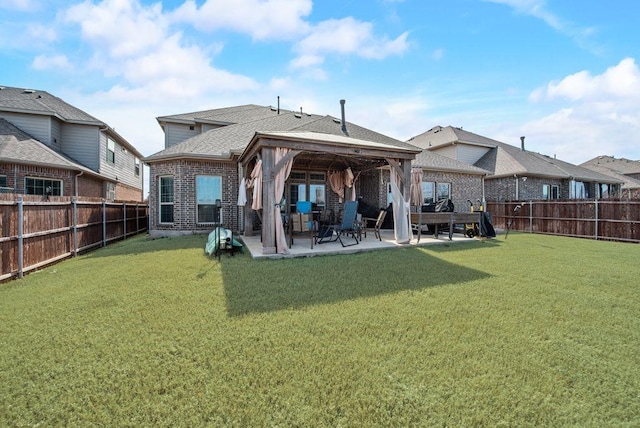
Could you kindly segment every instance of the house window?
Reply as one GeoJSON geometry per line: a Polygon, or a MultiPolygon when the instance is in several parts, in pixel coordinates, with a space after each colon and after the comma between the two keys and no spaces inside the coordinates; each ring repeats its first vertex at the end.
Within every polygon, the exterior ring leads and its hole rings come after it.
{"type": "Polygon", "coordinates": [[[174,179],[172,176],[163,176],[159,178],[159,201],[160,223],[173,223],[174,219],[174,179]]]}
{"type": "Polygon", "coordinates": [[[107,138],[107,149],[106,158],[107,162],[114,163],[115,163],[115,143],[111,138],[107,138]]]}
{"type": "Polygon", "coordinates": [[[290,182],[289,187],[289,206],[291,212],[296,212],[296,205],[298,201],[311,201],[313,211],[320,210],[326,209],[326,177],[324,173],[320,173],[312,172],[308,174],[305,172],[292,172],[289,178],[290,182]]]}
{"type": "Polygon", "coordinates": [[[437,201],[445,199],[446,200],[451,199],[451,184],[449,183],[437,183],[437,201]]]}
{"type": "Polygon", "coordinates": [[[196,189],[197,211],[197,223],[220,223],[220,215],[216,200],[222,200],[222,178],[219,176],[206,176],[202,175],[196,177],[196,189]]]}
{"type": "Polygon", "coordinates": [[[544,200],[557,199],[559,198],[559,186],[555,185],[551,185],[545,184],[543,187],[542,196],[544,200]]]}
{"type": "Polygon", "coordinates": [[[135,176],[139,176],[140,174],[140,159],[136,156],[134,159],[134,168],[135,176]]]}
{"type": "Polygon", "coordinates": [[[62,181],[60,180],[43,179],[39,178],[34,178],[27,177],[25,180],[25,194],[37,195],[50,196],[62,196],[62,181]]]}
{"type": "Polygon", "coordinates": [[[111,182],[107,182],[105,188],[106,186],[106,195],[105,199],[111,201],[115,200],[115,184],[111,182]]]}
{"type": "Polygon", "coordinates": [[[423,205],[425,205],[430,204],[435,202],[435,183],[433,182],[424,182],[424,180],[421,184],[423,196],[423,205]]]}

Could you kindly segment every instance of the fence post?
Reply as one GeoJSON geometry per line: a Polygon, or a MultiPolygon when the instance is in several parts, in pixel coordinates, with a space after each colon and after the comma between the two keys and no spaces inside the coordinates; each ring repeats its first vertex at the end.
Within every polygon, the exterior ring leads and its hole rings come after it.
{"type": "Polygon", "coordinates": [[[74,257],[77,256],[78,252],[77,231],[78,216],[77,215],[77,199],[73,197],[72,201],[73,219],[73,249],[74,257]]]}
{"type": "Polygon", "coordinates": [[[136,233],[139,233],[139,203],[136,203],[136,233]]]}
{"type": "Polygon", "coordinates": [[[123,239],[126,239],[127,235],[127,206],[126,202],[123,202],[123,239]]]}
{"type": "Polygon", "coordinates": [[[530,233],[533,233],[533,202],[531,199],[529,202],[530,207],[529,209],[530,213],[529,214],[529,228],[530,233]]]}
{"type": "Polygon", "coordinates": [[[596,197],[595,202],[595,240],[598,240],[598,217],[599,219],[598,212],[598,200],[596,197]]]}
{"type": "Polygon", "coordinates": [[[105,199],[102,199],[102,231],[103,239],[102,246],[105,247],[106,245],[106,203],[105,199]]]}
{"type": "Polygon", "coordinates": [[[24,219],[23,204],[23,199],[21,195],[18,198],[18,231],[18,279],[23,277],[24,248],[23,233],[23,223],[24,219]]]}

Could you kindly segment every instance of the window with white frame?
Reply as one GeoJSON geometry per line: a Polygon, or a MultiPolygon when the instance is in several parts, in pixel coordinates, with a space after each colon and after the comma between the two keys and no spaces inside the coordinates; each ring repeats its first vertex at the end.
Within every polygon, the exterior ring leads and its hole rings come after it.
{"type": "Polygon", "coordinates": [[[137,178],[140,174],[140,160],[137,156],[135,157],[134,158],[134,169],[135,175],[137,178]]]}
{"type": "Polygon", "coordinates": [[[449,183],[437,183],[437,201],[445,199],[446,200],[451,199],[451,184],[449,183]]]}
{"type": "Polygon", "coordinates": [[[222,200],[222,180],[221,176],[198,175],[196,179],[197,222],[198,224],[207,223],[220,223],[220,215],[218,206],[216,203],[217,200],[222,200]]]}
{"type": "Polygon", "coordinates": [[[108,137],[107,138],[107,147],[106,158],[107,162],[114,163],[115,163],[115,150],[116,148],[115,141],[108,137]]]}
{"type": "Polygon", "coordinates": [[[421,184],[423,196],[423,205],[425,205],[430,204],[435,202],[435,182],[424,182],[424,180],[421,184]]]}
{"type": "Polygon", "coordinates": [[[174,180],[173,176],[161,176],[159,179],[159,219],[160,223],[173,223],[174,219],[174,180]]]}
{"type": "Polygon", "coordinates": [[[311,201],[313,210],[324,210],[326,207],[326,174],[318,172],[308,172],[292,171],[289,177],[289,193],[288,198],[289,208],[291,212],[296,212],[296,205],[298,201],[311,201]]]}
{"type": "Polygon", "coordinates": [[[25,180],[25,194],[35,195],[52,196],[62,196],[62,181],[58,180],[38,178],[26,177],[25,180]]]}
{"type": "Polygon", "coordinates": [[[111,182],[107,182],[105,188],[106,192],[105,199],[111,201],[115,200],[115,183],[111,182]]]}

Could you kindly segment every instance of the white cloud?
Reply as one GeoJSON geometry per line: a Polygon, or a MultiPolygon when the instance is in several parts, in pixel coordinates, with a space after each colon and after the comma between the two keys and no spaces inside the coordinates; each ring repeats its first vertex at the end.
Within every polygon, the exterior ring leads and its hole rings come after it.
{"type": "Polygon", "coordinates": [[[637,152],[635,136],[640,135],[640,112],[637,107],[640,103],[640,72],[633,58],[626,58],[597,76],[585,70],[570,75],[535,90],[530,96],[530,100],[535,103],[537,108],[549,107],[555,110],[539,118],[530,121],[509,133],[527,135],[528,147],[532,150],[551,155],[555,154],[561,159],[571,162],[580,163],[596,156],[604,154],[637,158],[637,152]]]}
{"type": "Polygon", "coordinates": [[[35,57],[32,63],[32,68],[39,70],[68,70],[72,68],[71,64],[68,59],[65,55],[54,55],[50,56],[44,55],[40,55],[35,57]]]}
{"type": "Polygon", "coordinates": [[[326,20],[314,27],[310,34],[296,45],[295,50],[302,56],[329,54],[337,54],[348,55],[353,54],[370,59],[382,59],[391,55],[401,55],[408,49],[407,32],[403,33],[395,39],[390,40],[386,37],[378,38],[373,33],[373,25],[368,22],[358,21],[350,17],[345,18],[326,20]]]}
{"type": "Polygon", "coordinates": [[[89,1],[73,6],[66,11],[63,16],[66,21],[81,25],[83,39],[112,58],[128,57],[142,53],[162,42],[167,33],[168,22],[162,13],[161,4],[158,3],[149,7],[142,6],[138,1],[118,0],[106,0],[96,5],[89,1]]]}
{"type": "Polygon", "coordinates": [[[436,60],[437,61],[443,58],[445,53],[445,49],[441,48],[438,48],[432,52],[432,59],[436,60]]]}
{"type": "MultiPolygon", "coordinates": [[[[483,1],[505,5],[512,8],[518,13],[531,16],[541,20],[547,25],[560,33],[570,37],[580,46],[587,48],[588,39],[596,30],[591,27],[581,27],[555,14],[548,9],[546,4],[546,0],[485,0],[483,1]]],[[[597,48],[591,47],[592,50],[598,50],[597,48]]]]}
{"type": "Polygon", "coordinates": [[[37,0],[0,0],[0,9],[15,10],[29,12],[28,11],[34,12],[40,9],[40,2],[37,0]]]}
{"type": "Polygon", "coordinates": [[[309,15],[312,9],[312,0],[234,0],[232,6],[228,0],[207,0],[199,7],[194,0],[188,0],[172,13],[173,21],[191,23],[201,31],[230,30],[249,35],[255,40],[273,39],[282,40],[289,40],[307,32],[309,25],[303,18],[309,15]]]}

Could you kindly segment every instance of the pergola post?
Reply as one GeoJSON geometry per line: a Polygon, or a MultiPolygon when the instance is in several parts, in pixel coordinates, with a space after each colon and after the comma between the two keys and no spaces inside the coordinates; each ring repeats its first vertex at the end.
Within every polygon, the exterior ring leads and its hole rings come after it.
{"type": "Polygon", "coordinates": [[[261,151],[262,157],[262,169],[263,185],[262,183],[263,203],[262,234],[263,254],[275,254],[277,250],[276,244],[275,227],[275,205],[280,202],[275,200],[275,182],[274,178],[275,156],[275,148],[271,147],[263,147],[261,151]]]}

